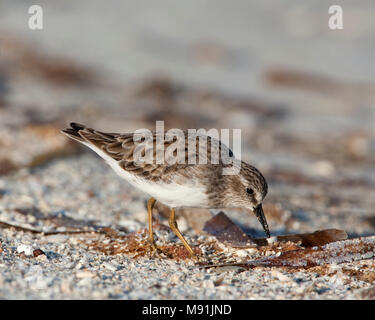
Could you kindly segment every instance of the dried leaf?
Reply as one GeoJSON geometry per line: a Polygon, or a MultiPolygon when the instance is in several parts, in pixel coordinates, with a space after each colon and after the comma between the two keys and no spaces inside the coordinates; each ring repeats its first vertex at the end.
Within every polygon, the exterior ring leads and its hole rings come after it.
{"type": "MultiPolygon", "coordinates": [[[[244,231],[237,226],[222,212],[221,212],[208,221],[206,223],[203,230],[216,237],[219,241],[224,242],[234,247],[253,247],[255,244],[259,246],[266,246],[270,244],[267,238],[252,238],[244,233],[244,231]]],[[[322,246],[328,243],[347,239],[347,235],[345,231],[336,229],[329,229],[325,230],[321,230],[311,233],[297,234],[277,236],[276,241],[279,242],[289,242],[299,243],[304,247],[322,246]]]]}
{"type": "Polygon", "coordinates": [[[370,259],[375,256],[375,236],[370,237],[366,237],[340,241],[327,244],[321,247],[315,247],[284,252],[279,255],[273,255],[263,259],[255,260],[244,263],[207,266],[208,267],[218,267],[231,265],[245,267],[243,268],[264,267],[291,267],[296,268],[301,267],[305,268],[329,264],[337,264],[370,259]]]}
{"type": "Polygon", "coordinates": [[[287,235],[278,236],[276,241],[282,242],[286,241],[297,242],[301,241],[301,245],[305,247],[309,247],[320,246],[333,242],[347,239],[347,234],[345,231],[337,229],[328,229],[316,231],[312,233],[299,234],[287,235]]]}

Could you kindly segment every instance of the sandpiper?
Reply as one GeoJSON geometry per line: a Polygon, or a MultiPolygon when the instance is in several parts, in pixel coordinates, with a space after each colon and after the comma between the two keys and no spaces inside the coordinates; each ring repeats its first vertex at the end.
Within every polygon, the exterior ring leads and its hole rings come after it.
{"type": "MultiPolygon", "coordinates": [[[[192,164],[187,158],[192,155],[185,144],[186,153],[182,156],[187,160],[173,163],[156,161],[155,156],[151,162],[140,162],[135,156],[139,139],[135,139],[135,133],[107,133],[98,131],[77,123],[70,123],[71,127],[61,131],[67,136],[89,147],[105,160],[119,176],[150,196],[147,204],[149,229],[149,239],[152,246],[156,250],[152,225],[152,210],[157,200],[170,207],[169,226],[181,241],[192,257],[196,259],[196,255],[179,230],[175,218],[175,209],[185,207],[208,208],[212,209],[242,207],[249,209],[256,215],[268,237],[270,237],[268,226],[262,207],[262,202],[267,193],[268,187],[265,179],[258,169],[242,161],[234,161],[238,174],[223,174],[223,168],[229,166],[221,161],[215,164],[211,163],[199,163],[192,164]]],[[[210,136],[206,136],[207,156],[212,155],[216,145],[219,149],[226,148],[230,157],[235,157],[230,149],[224,144],[210,136]]],[[[153,132],[151,137],[153,146],[157,145],[157,135],[153,132]]],[[[163,150],[167,150],[172,142],[166,138],[163,150]]],[[[191,141],[191,137],[186,136],[186,145],[191,141]]],[[[199,136],[194,137],[194,143],[199,143],[199,136]]],[[[199,157],[199,152],[194,150],[194,157],[199,157]]],[[[157,151],[152,151],[154,156],[157,151]]],[[[143,157],[146,151],[142,152],[143,157]]]]}

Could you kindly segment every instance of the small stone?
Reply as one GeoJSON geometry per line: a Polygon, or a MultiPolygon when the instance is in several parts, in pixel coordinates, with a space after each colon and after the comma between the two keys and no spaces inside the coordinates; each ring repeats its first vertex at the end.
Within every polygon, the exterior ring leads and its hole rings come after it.
{"type": "Polygon", "coordinates": [[[215,287],[222,285],[223,281],[224,281],[224,277],[221,277],[219,278],[213,282],[215,287]]]}
{"type": "Polygon", "coordinates": [[[250,254],[254,254],[259,251],[255,248],[249,248],[245,250],[249,253],[248,254],[252,255],[250,254]]]}
{"type": "Polygon", "coordinates": [[[276,270],[272,270],[271,275],[279,279],[279,281],[284,282],[289,282],[292,280],[289,277],[276,270]]]}
{"type": "Polygon", "coordinates": [[[68,281],[62,281],[61,286],[60,284],[60,289],[63,294],[71,294],[72,290],[71,285],[68,281]]]}
{"type": "Polygon", "coordinates": [[[83,264],[79,262],[80,263],[76,263],[78,264],[74,267],[78,270],[81,269],[83,265],[81,265],[83,264]]]}
{"type": "Polygon", "coordinates": [[[86,270],[87,271],[81,271],[76,273],[76,277],[82,279],[88,278],[92,278],[95,277],[95,273],[91,272],[86,270]]]}
{"type": "Polygon", "coordinates": [[[268,244],[272,244],[277,242],[278,240],[276,236],[271,236],[273,237],[267,238],[267,240],[268,244]]]}
{"type": "Polygon", "coordinates": [[[306,289],[305,287],[301,286],[299,287],[298,287],[294,289],[295,293],[299,294],[299,295],[304,293],[306,289]]]}
{"type": "Polygon", "coordinates": [[[202,287],[207,288],[214,288],[215,286],[214,282],[211,280],[203,280],[202,283],[202,287]]]}
{"type": "Polygon", "coordinates": [[[33,247],[30,245],[29,245],[22,244],[17,247],[17,253],[23,253],[27,256],[32,256],[33,254],[33,247]]]}
{"type": "Polygon", "coordinates": [[[38,261],[42,261],[40,262],[44,261],[44,262],[48,261],[48,259],[46,255],[43,254],[36,257],[37,262],[38,261]]]}
{"type": "Polygon", "coordinates": [[[328,177],[333,175],[335,171],[335,168],[331,162],[326,160],[321,160],[323,161],[318,161],[314,163],[313,164],[310,168],[310,172],[314,175],[325,177],[328,177]]]}
{"type": "Polygon", "coordinates": [[[238,257],[247,257],[249,254],[247,250],[238,250],[236,253],[238,257]]]}
{"type": "Polygon", "coordinates": [[[274,252],[269,250],[266,250],[264,254],[266,256],[270,256],[274,254],[274,252]]]}
{"type": "Polygon", "coordinates": [[[91,278],[83,278],[77,282],[77,286],[80,287],[84,287],[89,286],[91,282],[91,278]]]}
{"type": "Polygon", "coordinates": [[[45,255],[44,251],[43,251],[40,249],[37,249],[33,250],[33,256],[36,257],[40,256],[41,255],[45,255]]]}
{"type": "Polygon", "coordinates": [[[180,278],[181,277],[177,274],[173,274],[170,278],[170,282],[175,283],[179,282],[180,278]]]}
{"type": "Polygon", "coordinates": [[[111,263],[109,262],[104,262],[102,265],[109,270],[113,272],[117,271],[117,267],[111,263]]]}

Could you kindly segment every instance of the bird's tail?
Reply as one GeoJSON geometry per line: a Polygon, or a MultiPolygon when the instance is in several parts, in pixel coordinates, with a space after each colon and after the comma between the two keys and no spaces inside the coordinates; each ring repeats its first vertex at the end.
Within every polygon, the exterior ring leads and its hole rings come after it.
{"type": "Polygon", "coordinates": [[[84,125],[72,122],[73,123],[70,123],[71,128],[69,128],[61,130],[62,133],[73,139],[82,143],[86,142],[84,138],[80,135],[79,131],[82,130],[86,129],[86,126],[84,125]]]}

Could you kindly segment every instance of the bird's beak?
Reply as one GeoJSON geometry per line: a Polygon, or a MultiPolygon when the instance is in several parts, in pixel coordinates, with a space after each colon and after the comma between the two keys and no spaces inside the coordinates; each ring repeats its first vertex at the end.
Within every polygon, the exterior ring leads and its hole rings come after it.
{"type": "Polygon", "coordinates": [[[262,226],[268,238],[270,237],[270,234],[267,222],[263,211],[262,204],[259,204],[258,206],[254,208],[254,213],[258,219],[262,226]]]}

